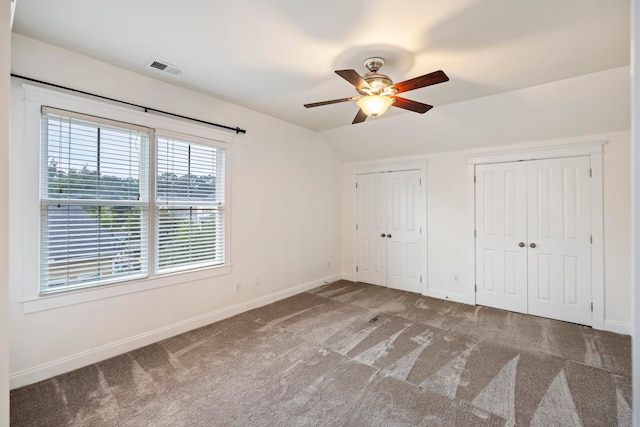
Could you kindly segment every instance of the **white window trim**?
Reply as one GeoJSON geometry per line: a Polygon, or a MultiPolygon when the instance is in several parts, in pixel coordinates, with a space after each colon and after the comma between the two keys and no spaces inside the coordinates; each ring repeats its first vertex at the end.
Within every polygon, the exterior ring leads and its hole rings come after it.
{"type": "MultiPolygon", "coordinates": [[[[209,145],[224,147],[226,159],[225,177],[226,201],[230,200],[231,179],[230,174],[232,134],[218,130],[154,114],[147,113],[92,99],[21,83],[24,94],[22,141],[17,157],[19,162],[12,172],[18,187],[12,187],[18,194],[11,200],[17,202],[17,216],[15,225],[19,231],[15,234],[20,240],[11,242],[12,248],[18,248],[20,265],[16,266],[20,270],[21,293],[19,299],[25,314],[82,303],[215,277],[231,273],[230,238],[231,222],[228,206],[226,211],[225,232],[225,265],[213,266],[187,272],[167,273],[155,276],[152,270],[148,278],[92,287],[62,293],[41,296],[39,287],[40,203],[40,140],[41,106],[47,106],[145,126],[160,132],[192,137],[196,140],[206,140],[209,145]]],[[[20,130],[14,128],[14,135],[20,130]]]]}

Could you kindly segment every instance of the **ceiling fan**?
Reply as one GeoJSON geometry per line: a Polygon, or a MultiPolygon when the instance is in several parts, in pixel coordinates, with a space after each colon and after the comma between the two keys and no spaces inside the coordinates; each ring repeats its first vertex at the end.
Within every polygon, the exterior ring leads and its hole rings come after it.
{"type": "Polygon", "coordinates": [[[304,104],[304,107],[309,108],[350,101],[355,101],[359,109],[357,114],[352,123],[353,124],[365,121],[368,116],[376,117],[385,113],[389,106],[393,106],[422,114],[431,109],[433,106],[397,96],[397,94],[448,81],[449,79],[445,73],[440,70],[395,84],[387,75],[377,73],[384,64],[384,59],[379,57],[373,57],[365,60],[364,65],[370,71],[363,76],[353,69],[337,70],[335,72],[355,87],[360,96],[344,98],[308,104],[304,104]]]}

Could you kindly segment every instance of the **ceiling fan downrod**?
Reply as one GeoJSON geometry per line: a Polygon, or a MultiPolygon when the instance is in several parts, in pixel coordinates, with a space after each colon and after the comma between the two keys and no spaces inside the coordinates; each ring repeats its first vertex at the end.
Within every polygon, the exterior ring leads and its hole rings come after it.
{"type": "Polygon", "coordinates": [[[377,73],[377,72],[385,63],[384,59],[380,57],[373,57],[366,59],[364,62],[365,67],[372,73],[377,73]]]}

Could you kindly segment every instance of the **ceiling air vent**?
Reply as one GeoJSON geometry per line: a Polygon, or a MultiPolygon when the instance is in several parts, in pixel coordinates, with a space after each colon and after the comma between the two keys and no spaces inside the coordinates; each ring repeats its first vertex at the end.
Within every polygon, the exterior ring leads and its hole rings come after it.
{"type": "Polygon", "coordinates": [[[148,67],[171,74],[175,76],[181,75],[183,71],[177,67],[172,65],[155,60],[154,60],[148,64],[147,65],[148,67]]]}

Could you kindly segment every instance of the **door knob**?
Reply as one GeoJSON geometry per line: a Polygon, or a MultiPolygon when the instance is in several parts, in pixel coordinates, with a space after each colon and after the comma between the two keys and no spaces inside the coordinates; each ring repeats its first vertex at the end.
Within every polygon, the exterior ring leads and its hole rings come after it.
{"type": "Polygon", "coordinates": [[[383,238],[386,237],[386,236],[383,232],[380,236],[383,238]]]}
{"type": "Polygon", "coordinates": [[[534,242],[530,243],[530,245],[528,245],[532,248],[535,248],[536,247],[536,243],[532,243],[534,242]]]}
{"type": "Polygon", "coordinates": [[[521,242],[517,245],[520,247],[524,247],[525,245],[525,243],[523,242],[521,242]]]}
{"type": "Polygon", "coordinates": [[[393,236],[390,234],[388,234],[387,237],[390,238],[393,236]]]}

